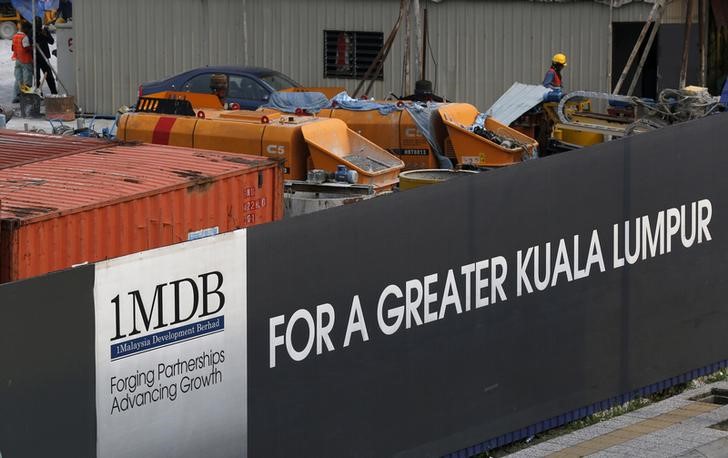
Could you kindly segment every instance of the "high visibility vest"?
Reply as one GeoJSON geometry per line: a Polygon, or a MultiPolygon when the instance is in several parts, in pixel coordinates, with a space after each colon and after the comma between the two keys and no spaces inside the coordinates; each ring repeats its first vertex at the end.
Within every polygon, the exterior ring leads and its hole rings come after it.
{"type": "Polygon", "coordinates": [[[26,34],[19,32],[13,36],[12,44],[13,54],[13,59],[25,64],[32,63],[32,47],[24,48],[22,42],[26,38],[26,34]]]}
{"type": "Polygon", "coordinates": [[[561,78],[554,68],[549,68],[548,72],[546,73],[550,73],[553,75],[553,79],[552,86],[558,88],[562,87],[562,82],[561,78]]]}

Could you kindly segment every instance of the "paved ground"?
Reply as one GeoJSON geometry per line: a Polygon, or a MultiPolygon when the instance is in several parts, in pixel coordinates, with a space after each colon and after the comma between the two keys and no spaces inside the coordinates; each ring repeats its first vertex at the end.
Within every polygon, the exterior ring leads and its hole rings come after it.
{"type": "Polygon", "coordinates": [[[689,400],[694,396],[707,392],[714,388],[728,389],[728,382],[720,382],[706,385],[686,391],[679,395],[577,431],[538,444],[510,455],[514,458],[555,457],[571,458],[585,456],[603,458],[628,457],[687,457],[728,458],[728,431],[710,428],[717,423],[728,420],[728,406],[689,400]]]}
{"type": "MultiPolygon", "coordinates": [[[[38,132],[49,134],[53,134],[53,127],[58,127],[62,124],[67,127],[73,129],[77,128],[77,121],[66,122],[54,121],[52,125],[49,121],[43,118],[22,118],[18,116],[14,116],[11,120],[6,123],[6,128],[16,130],[32,130],[38,132]]],[[[81,121],[84,127],[89,127],[93,121],[93,128],[96,132],[100,132],[105,127],[111,127],[114,123],[114,119],[98,119],[94,120],[88,118],[81,121]]],[[[15,108],[15,113],[20,113],[19,105],[17,104],[4,104],[6,106],[15,108]]]]}
{"type": "MultiPolygon", "coordinates": [[[[27,118],[13,117],[7,124],[7,129],[21,130],[25,130],[27,124],[27,130],[34,130],[49,134],[53,133],[53,126],[57,127],[62,123],[55,121],[53,125],[47,120],[41,118],[35,119],[27,118]]],[[[93,129],[100,133],[103,127],[111,127],[114,123],[114,119],[97,119],[93,121],[93,129]]],[[[76,120],[71,122],[64,122],[62,124],[70,128],[77,128],[76,120]]],[[[85,119],[82,124],[87,127],[89,126],[92,120],[90,119],[85,119]]],[[[16,109],[16,113],[19,113],[18,103],[10,106],[14,106],[16,109]]]]}
{"type": "Polygon", "coordinates": [[[0,103],[5,104],[10,103],[13,97],[14,71],[14,67],[15,65],[11,58],[11,40],[0,39],[0,103]]]}

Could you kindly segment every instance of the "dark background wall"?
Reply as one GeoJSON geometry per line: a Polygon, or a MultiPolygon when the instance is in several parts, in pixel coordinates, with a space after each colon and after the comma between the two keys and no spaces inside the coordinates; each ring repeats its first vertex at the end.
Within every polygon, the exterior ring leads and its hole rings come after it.
{"type": "MultiPolygon", "coordinates": [[[[413,191],[248,230],[248,457],[269,457],[406,457],[441,456],[525,427],[728,359],[727,308],[728,280],[723,273],[728,261],[728,183],[722,175],[728,164],[721,138],[728,115],[718,116],[413,191]],[[385,336],[376,325],[377,300],[385,286],[435,273],[441,275],[435,289],[441,295],[446,270],[495,256],[506,256],[511,270],[504,286],[509,300],[458,315],[451,310],[443,319],[385,336]],[[701,199],[712,200],[711,240],[687,249],[675,241],[672,252],[617,269],[612,268],[612,225],[701,199]],[[581,234],[582,262],[593,229],[599,230],[607,270],[569,283],[563,279],[545,291],[516,297],[515,252],[536,246],[581,234]],[[331,303],[337,315],[331,335],[336,350],[307,358],[295,363],[279,348],[276,368],[269,368],[270,319],[304,308],[315,314],[316,304],[331,303]],[[353,296],[358,295],[370,337],[365,343],[356,332],[348,348],[342,347],[353,296]]],[[[0,449],[4,458],[46,456],[95,456],[93,265],[0,287],[0,449]]],[[[299,350],[309,334],[299,326],[291,337],[299,350]]],[[[459,291],[464,292],[463,277],[457,275],[459,291]]]]}
{"type": "Polygon", "coordinates": [[[0,452],[4,458],[58,456],[79,457],[95,457],[94,344],[93,283],[94,267],[90,265],[17,283],[0,285],[0,452]]]}
{"type": "MultiPolygon", "coordinates": [[[[677,89],[679,85],[679,79],[682,60],[682,53],[684,37],[684,24],[661,24],[656,37],[647,58],[633,95],[655,99],[661,90],[668,89],[677,89]]],[[[613,69],[611,87],[615,86],[620,77],[644,24],[640,22],[618,22],[613,24],[614,32],[614,43],[612,51],[613,69]]],[[[687,85],[699,85],[699,60],[698,45],[699,31],[696,23],[691,28],[691,33],[688,56],[687,85]]],[[[626,94],[640,60],[643,51],[641,49],[619,94],[626,94]]],[[[643,43],[643,49],[649,36],[649,32],[643,43]]]]}
{"type": "MultiPolygon", "coordinates": [[[[682,60],[682,54],[685,28],[684,24],[664,24],[660,27],[658,43],[658,90],[669,88],[675,89],[679,87],[679,79],[682,60]]],[[[700,63],[699,48],[699,28],[696,23],[691,28],[690,41],[688,49],[688,68],[686,81],[687,85],[700,85],[699,74],[700,63]]]]}
{"type": "MultiPolygon", "coordinates": [[[[727,260],[728,186],[721,172],[728,164],[716,134],[728,119],[723,115],[691,123],[432,187],[249,230],[249,418],[250,456],[392,456],[405,457],[438,456],[567,412],[728,358],[726,298],[728,282],[721,271],[727,260]],[[599,229],[607,271],[571,283],[561,282],[546,291],[516,298],[513,271],[506,286],[508,301],[386,336],[376,326],[377,299],[384,286],[439,272],[441,289],[446,269],[498,255],[506,256],[513,270],[518,249],[581,234],[584,241],[594,228],[599,229]],[[678,244],[671,253],[612,270],[612,225],[647,214],[654,218],[658,211],[705,198],[713,202],[712,241],[686,249],[678,244]],[[337,350],[294,363],[279,349],[277,367],[269,369],[269,318],[305,307],[315,315],[315,305],[331,302],[337,313],[332,337],[337,350]],[[365,343],[356,334],[349,348],[341,348],[353,295],[359,294],[371,339],[365,343]]],[[[294,346],[301,349],[308,335],[301,326],[293,335],[294,346]]]]}

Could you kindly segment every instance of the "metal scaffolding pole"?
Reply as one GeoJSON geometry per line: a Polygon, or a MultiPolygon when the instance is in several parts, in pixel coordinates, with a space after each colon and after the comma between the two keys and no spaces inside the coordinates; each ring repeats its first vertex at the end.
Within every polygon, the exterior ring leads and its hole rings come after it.
{"type": "Polygon", "coordinates": [[[651,26],[655,21],[657,16],[660,12],[664,5],[665,0],[656,0],[656,1],[643,27],[631,54],[630,55],[619,79],[612,92],[614,94],[618,94],[628,75],[647,34],[651,26]]]}
{"type": "Polygon", "coordinates": [[[33,90],[35,90],[37,82],[36,79],[37,72],[36,51],[37,47],[36,38],[36,23],[35,19],[36,15],[36,1],[32,0],[32,38],[33,42],[32,51],[33,67],[32,82],[33,90]]]}
{"type": "Polygon", "coordinates": [[[684,88],[686,84],[688,65],[689,47],[693,12],[694,0],[688,0],[685,23],[683,49],[679,85],[680,89],[684,88]]]}

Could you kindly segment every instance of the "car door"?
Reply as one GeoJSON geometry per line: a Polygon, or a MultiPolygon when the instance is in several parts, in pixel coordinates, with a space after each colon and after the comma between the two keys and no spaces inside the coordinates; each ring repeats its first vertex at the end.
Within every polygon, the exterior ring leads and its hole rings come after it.
{"type": "Polygon", "coordinates": [[[207,94],[211,93],[210,83],[211,77],[213,73],[203,73],[196,75],[186,81],[181,87],[181,91],[207,94]]]}
{"type": "Polygon", "coordinates": [[[267,102],[270,95],[269,90],[253,78],[241,75],[229,75],[228,80],[228,92],[226,100],[227,103],[238,103],[241,109],[254,110],[267,102]]]}

